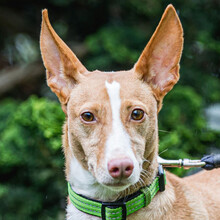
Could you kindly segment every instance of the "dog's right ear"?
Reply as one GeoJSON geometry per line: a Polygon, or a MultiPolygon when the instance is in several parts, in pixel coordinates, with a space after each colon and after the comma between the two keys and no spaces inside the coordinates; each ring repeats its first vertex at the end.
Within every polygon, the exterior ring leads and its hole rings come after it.
{"type": "Polygon", "coordinates": [[[42,22],[40,40],[40,45],[42,57],[44,64],[46,68],[47,76],[47,81],[48,85],[51,89],[57,96],[61,102],[62,106],[66,105],[68,101],[70,93],[75,84],[79,79],[81,74],[87,71],[85,67],[81,63],[70,49],[55,32],[51,25],[48,17],[48,13],[45,8],[42,12],[42,22]]]}

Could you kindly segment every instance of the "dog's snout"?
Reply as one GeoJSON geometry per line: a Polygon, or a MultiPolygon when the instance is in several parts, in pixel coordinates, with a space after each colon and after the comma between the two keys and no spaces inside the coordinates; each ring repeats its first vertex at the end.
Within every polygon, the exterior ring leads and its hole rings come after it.
{"type": "Polygon", "coordinates": [[[121,159],[114,159],[108,162],[108,171],[110,175],[114,178],[127,178],[132,174],[134,167],[132,160],[128,158],[123,158],[121,159]]]}

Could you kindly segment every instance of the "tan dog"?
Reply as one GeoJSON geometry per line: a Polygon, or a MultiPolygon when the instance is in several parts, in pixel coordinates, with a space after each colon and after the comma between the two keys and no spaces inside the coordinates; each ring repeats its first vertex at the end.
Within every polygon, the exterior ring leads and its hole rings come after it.
{"type": "MultiPolygon", "coordinates": [[[[104,202],[111,202],[134,193],[142,187],[151,185],[158,172],[158,125],[157,121],[163,98],[172,88],[179,79],[179,65],[183,44],[183,32],[181,24],[173,6],[169,5],[165,11],[155,32],[137,62],[131,70],[112,72],[88,71],[81,63],[74,54],[55,32],[49,22],[47,10],[43,10],[43,17],[40,43],[43,61],[47,71],[47,81],[50,88],[59,98],[62,108],[66,115],[66,122],[63,129],[63,146],[66,162],[66,178],[75,192],[84,196],[104,202]]],[[[136,220],[183,219],[203,219],[220,220],[220,170],[204,172],[182,179],[166,171],[167,183],[165,192],[158,192],[149,205],[127,216],[127,220],[136,220]]],[[[101,218],[81,212],[69,201],[67,209],[67,220],[93,220],[101,218]]]]}

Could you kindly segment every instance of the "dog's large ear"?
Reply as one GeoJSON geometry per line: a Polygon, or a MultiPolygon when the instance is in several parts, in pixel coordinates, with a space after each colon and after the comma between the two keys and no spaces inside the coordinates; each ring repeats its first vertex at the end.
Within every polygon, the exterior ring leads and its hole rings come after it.
{"type": "Polygon", "coordinates": [[[177,14],[173,6],[169,5],[166,9],[157,28],[141,55],[134,67],[135,71],[138,75],[141,78],[150,85],[152,89],[157,100],[161,102],[166,93],[169,92],[178,80],[179,78],[179,63],[181,56],[183,44],[183,32],[181,24],[177,14]]]}
{"type": "Polygon", "coordinates": [[[47,10],[46,9],[42,11],[42,22],[40,40],[40,44],[41,52],[44,64],[46,68],[47,76],[47,82],[52,91],[56,94],[60,101],[62,105],[66,105],[68,101],[71,90],[74,86],[74,85],[79,79],[81,74],[87,71],[85,67],[81,63],[70,49],[55,32],[50,23],[47,10]]]}

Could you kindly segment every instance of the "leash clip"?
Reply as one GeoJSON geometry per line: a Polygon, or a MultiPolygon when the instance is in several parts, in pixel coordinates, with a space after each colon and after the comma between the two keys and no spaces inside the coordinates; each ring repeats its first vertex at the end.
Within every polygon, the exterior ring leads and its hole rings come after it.
{"type": "Polygon", "coordinates": [[[106,220],[106,207],[111,208],[116,208],[121,207],[122,209],[122,216],[121,220],[126,220],[127,213],[126,202],[109,202],[111,203],[106,202],[102,202],[101,210],[101,214],[102,220],[106,220]]]}

